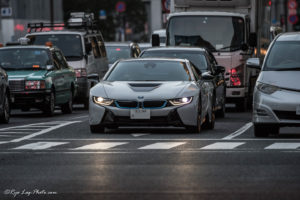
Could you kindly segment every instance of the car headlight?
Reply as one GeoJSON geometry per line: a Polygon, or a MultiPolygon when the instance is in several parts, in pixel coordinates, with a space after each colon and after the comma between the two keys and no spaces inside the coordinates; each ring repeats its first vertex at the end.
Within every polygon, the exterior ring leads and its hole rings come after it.
{"type": "Polygon", "coordinates": [[[39,80],[41,81],[25,81],[25,89],[28,90],[33,90],[44,89],[46,88],[45,81],[43,80],[39,80]]]}
{"type": "Polygon", "coordinates": [[[277,91],[281,89],[277,87],[272,85],[261,83],[257,83],[257,86],[256,86],[258,90],[266,94],[272,94],[277,91]]]}
{"type": "Polygon", "coordinates": [[[94,95],[93,99],[94,103],[104,106],[108,106],[111,105],[114,101],[112,99],[100,97],[95,97],[94,95]]]}
{"type": "Polygon", "coordinates": [[[182,97],[184,98],[180,98],[169,100],[169,104],[170,103],[174,106],[185,105],[191,103],[193,98],[191,97],[182,97]]]}

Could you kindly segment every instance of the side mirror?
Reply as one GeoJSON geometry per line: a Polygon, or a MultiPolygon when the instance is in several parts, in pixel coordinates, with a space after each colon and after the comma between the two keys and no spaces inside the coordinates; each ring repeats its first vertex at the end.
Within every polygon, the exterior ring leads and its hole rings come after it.
{"type": "Polygon", "coordinates": [[[202,79],[206,81],[213,80],[214,78],[214,76],[209,73],[211,72],[205,72],[203,73],[202,74],[202,79]]]}
{"type": "Polygon", "coordinates": [[[246,62],[246,66],[250,68],[259,69],[261,69],[260,62],[259,58],[249,58],[246,62]]]}
{"type": "Polygon", "coordinates": [[[91,80],[94,80],[99,81],[99,75],[97,74],[90,74],[86,76],[88,77],[87,78],[91,80]]]}
{"type": "Polygon", "coordinates": [[[56,68],[52,65],[47,65],[46,68],[48,71],[52,71],[56,68]]]}
{"type": "Polygon", "coordinates": [[[225,71],[225,67],[218,65],[216,67],[215,65],[215,70],[217,74],[224,73],[225,71]]]}
{"type": "Polygon", "coordinates": [[[249,37],[249,41],[248,42],[251,47],[256,47],[257,45],[257,34],[255,33],[250,33],[249,37]]]}
{"type": "Polygon", "coordinates": [[[158,34],[152,34],[152,41],[151,39],[152,43],[152,47],[159,47],[160,45],[160,38],[158,34]]]}
{"type": "Polygon", "coordinates": [[[86,54],[90,54],[91,50],[92,52],[92,47],[91,43],[86,43],[85,46],[86,54]]]}

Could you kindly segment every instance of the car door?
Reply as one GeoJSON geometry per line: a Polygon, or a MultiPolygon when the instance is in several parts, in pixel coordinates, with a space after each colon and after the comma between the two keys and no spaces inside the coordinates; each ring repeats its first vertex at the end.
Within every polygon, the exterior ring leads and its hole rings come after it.
{"type": "Polygon", "coordinates": [[[64,74],[62,71],[62,67],[63,67],[58,57],[57,56],[57,51],[52,51],[53,62],[54,64],[54,69],[51,73],[52,81],[55,88],[55,96],[56,104],[59,104],[64,103],[66,98],[64,93],[65,91],[65,83],[64,74]]]}

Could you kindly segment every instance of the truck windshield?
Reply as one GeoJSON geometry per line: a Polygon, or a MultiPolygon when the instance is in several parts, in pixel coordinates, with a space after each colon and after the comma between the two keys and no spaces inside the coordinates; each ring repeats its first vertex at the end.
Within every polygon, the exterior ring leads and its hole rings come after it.
{"type": "Polygon", "coordinates": [[[240,49],[241,45],[244,41],[244,20],[239,17],[215,16],[183,16],[181,17],[174,17],[170,18],[167,31],[168,37],[167,45],[172,46],[198,46],[206,48],[212,51],[235,51],[240,49]]]}
{"type": "Polygon", "coordinates": [[[42,35],[31,35],[27,37],[31,39],[30,40],[31,44],[38,45],[45,45],[46,42],[52,42],[54,46],[55,46],[62,50],[63,53],[67,60],[68,61],[77,61],[82,59],[83,57],[83,51],[81,39],[80,35],[70,34],[44,34],[42,35]]]}
{"type": "Polygon", "coordinates": [[[265,66],[263,70],[266,71],[300,71],[300,59],[299,55],[300,47],[300,42],[298,41],[277,41],[273,46],[271,49],[269,54],[266,60],[266,62],[265,66]]]}
{"type": "Polygon", "coordinates": [[[19,48],[21,49],[12,48],[14,49],[4,49],[0,50],[0,64],[3,69],[8,70],[13,70],[34,69],[46,69],[46,66],[52,64],[47,51],[48,50],[40,49],[19,48]]]}

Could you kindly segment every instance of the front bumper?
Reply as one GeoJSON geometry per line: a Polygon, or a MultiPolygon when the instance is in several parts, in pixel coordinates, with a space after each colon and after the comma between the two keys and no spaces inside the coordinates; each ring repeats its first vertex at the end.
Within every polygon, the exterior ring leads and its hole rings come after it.
{"type": "Polygon", "coordinates": [[[40,107],[44,105],[49,101],[50,97],[51,90],[41,90],[37,91],[30,91],[14,92],[12,91],[10,96],[11,98],[12,107],[14,108],[31,107],[40,107]]]}
{"type": "Polygon", "coordinates": [[[96,125],[111,126],[115,125],[120,126],[197,126],[197,108],[198,104],[194,101],[187,105],[181,106],[173,106],[165,107],[161,109],[150,109],[151,117],[149,120],[144,120],[130,119],[130,109],[125,109],[109,106],[104,107],[98,105],[93,102],[90,97],[89,116],[89,121],[90,125],[96,125]]]}
{"type": "Polygon", "coordinates": [[[296,112],[297,107],[300,106],[300,91],[282,90],[277,91],[270,95],[263,93],[256,89],[254,93],[253,110],[253,123],[258,124],[275,124],[281,126],[300,126],[300,115],[297,115],[296,112]]]}

